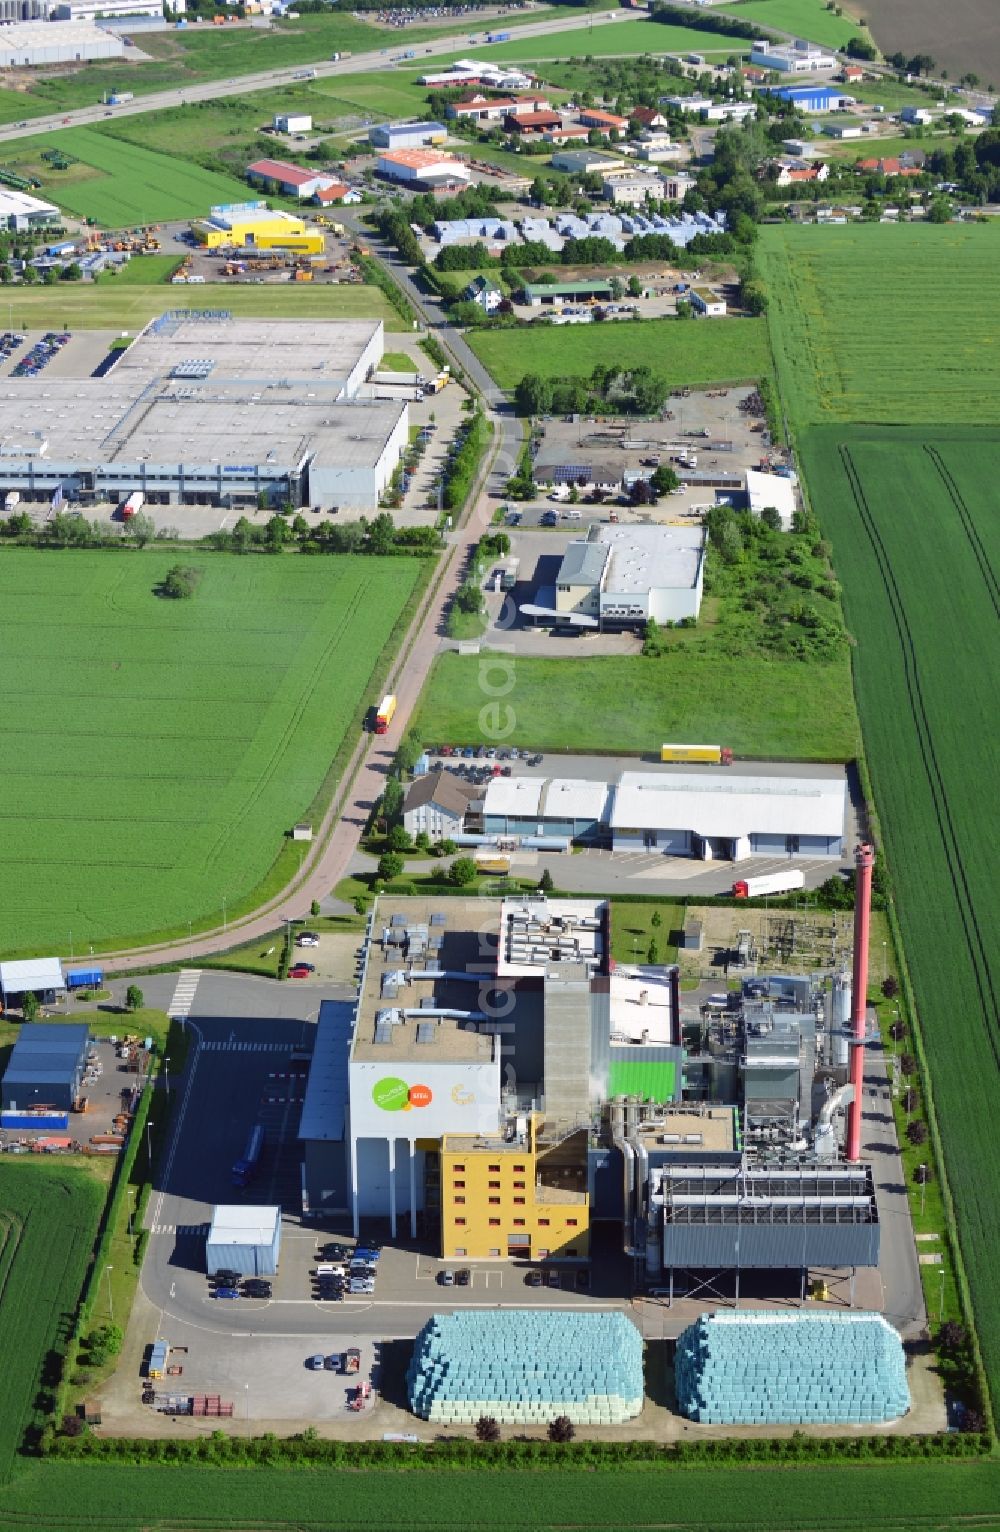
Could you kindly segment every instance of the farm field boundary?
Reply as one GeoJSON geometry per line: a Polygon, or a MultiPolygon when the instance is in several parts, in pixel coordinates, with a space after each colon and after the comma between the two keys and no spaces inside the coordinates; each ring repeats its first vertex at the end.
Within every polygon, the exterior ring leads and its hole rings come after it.
{"type": "MultiPolygon", "coordinates": [[[[224,308],[236,317],[306,319],[382,319],[387,331],[404,329],[403,323],[378,288],[355,284],[331,287],[285,283],[273,286],[218,286],[174,287],[168,284],[129,282],[120,287],[118,277],[91,284],[7,289],[6,301],[12,325],[21,329],[103,329],[136,334],[152,319],[171,309],[192,310],[224,308]]],[[[129,267],[148,258],[135,256],[129,267]]]]}
{"type": "Polygon", "coordinates": [[[69,1338],[99,1218],[104,1188],[85,1171],[42,1159],[18,1162],[5,1158],[0,1165],[0,1375],[4,1380],[0,1405],[0,1481],[9,1476],[25,1427],[42,1425],[48,1391],[57,1382],[54,1359],[69,1338]],[[42,1384],[45,1401],[37,1393],[42,1384]]]}
{"type": "Polygon", "coordinates": [[[673,1532],[806,1532],[936,1532],[943,1528],[996,1532],[1000,1519],[993,1511],[1000,1493],[1000,1465],[987,1459],[963,1463],[910,1461],[842,1467],[802,1464],[784,1469],[753,1466],[678,1468],[616,1466],[613,1470],[569,1467],[553,1471],[495,1468],[398,1471],[251,1467],[237,1469],[143,1464],[142,1495],[138,1495],[134,1467],[51,1461],[20,1466],[16,1480],[0,1493],[0,1525],[40,1532],[141,1532],[152,1525],[169,1526],[172,1532],[307,1529],[311,1532],[349,1532],[359,1525],[444,1532],[540,1532],[550,1529],[654,1529],[673,1532]],[[163,1516],[150,1516],[149,1506],[162,1506],[163,1516]]]}
{"type": "Polygon", "coordinates": [[[5,611],[5,642],[0,671],[8,707],[3,783],[5,816],[0,913],[8,948],[64,947],[72,930],[78,944],[120,944],[214,914],[226,896],[230,916],[278,863],[284,868],[287,830],[330,790],[330,772],[384,666],[384,652],[418,585],[423,565],[410,559],[255,557],[189,552],[204,576],[191,602],[162,602],[151,593],[176,555],[150,548],[139,555],[17,549],[4,553],[0,565],[5,611]],[[40,752],[38,699],[61,726],[40,752]]]}
{"type": "Polygon", "coordinates": [[[672,387],[735,383],[771,375],[772,365],[764,319],[729,319],[699,323],[670,320],[617,321],[579,326],[550,326],[534,324],[528,328],[470,331],[465,337],[500,388],[511,392],[526,373],[561,379],[571,376],[589,376],[596,365],[612,358],[624,368],[648,366],[672,387]]]}
{"type": "Polygon", "coordinates": [[[780,388],[793,425],[859,422],[889,425],[1000,425],[1000,346],[989,343],[1000,331],[1000,286],[994,276],[1000,262],[1000,227],[990,224],[856,224],[832,227],[761,227],[756,258],[770,298],[768,315],[780,388]]]}
{"type": "Polygon", "coordinates": [[[840,49],[853,37],[865,36],[865,27],[850,16],[832,12],[826,8],[825,0],[725,0],[722,5],[713,7],[712,14],[722,17],[729,15],[742,22],[750,22],[762,28],[793,33],[798,38],[807,39],[824,47],[840,49]]]}
{"type": "Polygon", "coordinates": [[[1000,432],[940,428],[929,438],[926,431],[830,428],[807,430],[800,440],[803,467],[843,583],[846,618],[855,638],[854,675],[866,755],[894,883],[908,966],[912,977],[984,1364],[994,1399],[1000,1390],[1000,1313],[994,1273],[1000,1223],[995,1187],[1000,1179],[1000,1150],[994,1128],[1000,1043],[997,983],[1000,943],[994,918],[995,850],[1000,833],[1000,771],[989,747],[1000,711],[1000,648],[998,644],[1000,541],[993,490],[1000,467],[1000,432]]]}

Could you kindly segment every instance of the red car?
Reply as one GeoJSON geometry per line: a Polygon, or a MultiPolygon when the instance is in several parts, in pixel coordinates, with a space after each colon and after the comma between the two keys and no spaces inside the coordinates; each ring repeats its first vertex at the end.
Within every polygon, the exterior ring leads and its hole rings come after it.
{"type": "Polygon", "coordinates": [[[313,969],[307,965],[297,964],[288,969],[288,977],[295,979],[305,979],[309,977],[313,969]]]}

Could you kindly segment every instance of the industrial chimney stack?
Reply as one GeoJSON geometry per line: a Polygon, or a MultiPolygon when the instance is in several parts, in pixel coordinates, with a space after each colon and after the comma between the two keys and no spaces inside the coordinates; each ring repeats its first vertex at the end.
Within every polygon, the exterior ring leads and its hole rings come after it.
{"type": "Polygon", "coordinates": [[[849,1109],[845,1156],[848,1161],[859,1161],[861,1152],[861,1121],[862,1115],[870,930],[872,874],[875,850],[868,844],[861,844],[855,850],[856,872],[851,1032],[850,1081],[854,1088],[854,1098],[849,1109]]]}

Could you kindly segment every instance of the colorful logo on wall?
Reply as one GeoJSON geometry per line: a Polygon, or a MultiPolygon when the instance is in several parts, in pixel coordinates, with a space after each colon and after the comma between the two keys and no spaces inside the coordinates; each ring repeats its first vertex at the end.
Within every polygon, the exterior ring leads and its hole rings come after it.
{"type": "Polygon", "coordinates": [[[376,1106],[385,1111],[404,1111],[428,1106],[433,1099],[431,1088],[422,1084],[409,1085],[403,1079],[396,1077],[384,1077],[376,1082],[372,1090],[372,1098],[376,1106]]]}
{"type": "Polygon", "coordinates": [[[452,1088],[451,1097],[453,1103],[459,1106],[475,1105],[475,1097],[474,1093],[465,1089],[461,1085],[456,1085],[452,1088]]]}

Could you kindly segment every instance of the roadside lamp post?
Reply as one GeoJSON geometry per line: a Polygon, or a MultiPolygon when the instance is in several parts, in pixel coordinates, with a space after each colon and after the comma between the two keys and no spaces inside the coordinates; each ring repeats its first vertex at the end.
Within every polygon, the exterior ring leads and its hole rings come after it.
{"type": "Polygon", "coordinates": [[[109,1316],[112,1323],[114,1318],[113,1313],[113,1305],[111,1279],[111,1273],[113,1269],[112,1265],[108,1264],[105,1269],[105,1273],[107,1277],[108,1296],[109,1308],[109,1316]]]}
{"type": "Polygon", "coordinates": [[[151,1177],[152,1166],[151,1128],[156,1124],[147,1119],[146,1129],[147,1139],[147,1159],[149,1172],[151,1177]]]}

